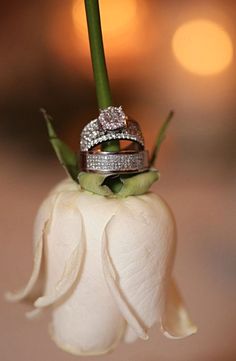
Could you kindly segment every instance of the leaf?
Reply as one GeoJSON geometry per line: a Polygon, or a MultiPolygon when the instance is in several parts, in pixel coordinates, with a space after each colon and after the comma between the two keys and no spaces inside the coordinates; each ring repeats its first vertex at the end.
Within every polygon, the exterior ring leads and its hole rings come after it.
{"type": "Polygon", "coordinates": [[[68,174],[69,174],[74,181],[78,182],[78,179],[77,179],[79,171],[77,158],[76,153],[61,140],[58,137],[52,125],[51,121],[53,120],[51,116],[47,114],[46,110],[42,109],[41,110],[41,111],[45,119],[48,131],[49,139],[56,154],[59,161],[68,174]]]}
{"type": "Polygon", "coordinates": [[[108,176],[109,178],[109,175],[105,175],[97,173],[94,173],[80,172],[78,177],[81,188],[90,192],[103,196],[111,196],[114,194],[113,193],[109,187],[105,185],[103,185],[103,183],[108,176]]]}
{"type": "Polygon", "coordinates": [[[173,117],[174,113],[173,110],[172,112],[171,110],[166,119],[162,125],[158,134],[155,146],[152,153],[149,165],[151,167],[153,166],[157,158],[158,152],[159,154],[160,147],[163,141],[165,140],[166,136],[166,132],[169,125],[173,117]]]}
{"type": "Polygon", "coordinates": [[[153,183],[159,179],[160,175],[159,170],[158,172],[156,169],[152,169],[148,171],[143,173],[138,174],[128,178],[121,177],[121,181],[123,182],[123,185],[121,189],[117,194],[118,197],[123,197],[141,195],[147,192],[153,183]]]}

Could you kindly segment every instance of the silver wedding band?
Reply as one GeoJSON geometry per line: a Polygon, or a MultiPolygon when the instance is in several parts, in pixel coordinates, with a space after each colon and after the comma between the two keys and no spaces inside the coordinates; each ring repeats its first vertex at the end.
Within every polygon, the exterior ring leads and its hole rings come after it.
{"type": "Polygon", "coordinates": [[[138,173],[146,171],[148,168],[148,152],[145,150],[137,152],[133,151],[111,152],[101,152],[103,151],[95,152],[81,152],[80,161],[81,169],[87,172],[96,172],[105,174],[128,173],[138,173]]]}

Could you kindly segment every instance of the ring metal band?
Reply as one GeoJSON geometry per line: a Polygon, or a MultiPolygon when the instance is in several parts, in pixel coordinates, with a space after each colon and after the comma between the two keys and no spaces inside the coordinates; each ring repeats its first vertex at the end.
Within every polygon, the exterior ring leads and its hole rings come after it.
{"type": "Polygon", "coordinates": [[[104,152],[100,151],[96,152],[81,152],[81,170],[88,172],[109,173],[113,174],[118,173],[129,173],[142,172],[148,169],[149,166],[148,161],[148,151],[144,150],[139,151],[123,151],[115,153],[116,152],[104,152]]]}

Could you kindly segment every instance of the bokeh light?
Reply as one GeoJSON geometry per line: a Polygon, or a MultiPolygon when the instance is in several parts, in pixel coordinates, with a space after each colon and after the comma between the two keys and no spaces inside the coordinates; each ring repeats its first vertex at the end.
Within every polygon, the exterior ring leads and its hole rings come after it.
{"type": "Polygon", "coordinates": [[[177,59],[182,66],[189,71],[198,75],[206,76],[209,75],[213,75],[221,72],[227,68],[231,62],[233,57],[233,46],[229,34],[218,24],[208,20],[200,19],[186,22],[177,29],[173,37],[172,43],[173,51],[177,59]]]}
{"type": "MultiPolygon", "coordinates": [[[[105,46],[107,49],[107,56],[109,57],[122,55],[123,56],[134,51],[137,44],[138,31],[140,27],[139,24],[139,17],[137,11],[137,0],[121,0],[117,1],[101,0],[99,2],[102,22],[103,26],[103,33],[105,46]]],[[[73,8],[73,20],[77,34],[84,45],[88,43],[86,19],[84,5],[83,1],[79,0],[75,0],[73,8]]]]}

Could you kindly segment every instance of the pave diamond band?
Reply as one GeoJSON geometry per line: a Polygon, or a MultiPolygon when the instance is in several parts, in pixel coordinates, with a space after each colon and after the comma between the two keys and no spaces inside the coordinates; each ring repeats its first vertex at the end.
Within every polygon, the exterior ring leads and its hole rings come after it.
{"type": "Polygon", "coordinates": [[[81,169],[88,172],[111,173],[113,174],[118,173],[129,173],[142,172],[148,169],[148,152],[145,150],[136,152],[134,151],[124,151],[116,153],[112,152],[100,152],[102,151],[94,152],[81,152],[81,169]]]}
{"type": "MultiPolygon", "coordinates": [[[[99,119],[93,120],[85,126],[81,133],[81,137],[80,146],[81,151],[88,151],[97,145],[110,140],[128,140],[133,141],[139,144],[143,149],[144,145],[144,139],[138,123],[133,120],[127,119],[124,127],[113,130],[109,130],[104,126],[102,127],[99,119]]],[[[105,126],[108,127],[108,125],[105,126]]]]}

